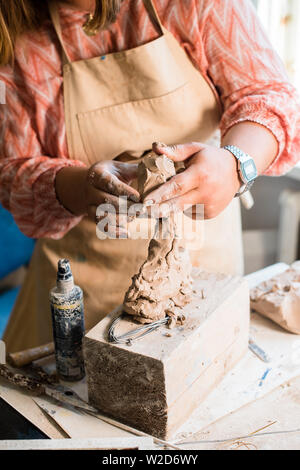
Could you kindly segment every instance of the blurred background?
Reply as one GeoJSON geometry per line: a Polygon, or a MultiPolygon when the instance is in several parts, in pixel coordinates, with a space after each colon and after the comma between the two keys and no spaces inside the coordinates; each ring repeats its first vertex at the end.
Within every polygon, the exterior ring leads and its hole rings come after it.
{"type": "MultiPolygon", "coordinates": [[[[291,263],[300,257],[300,239],[299,235],[300,217],[300,164],[287,175],[280,178],[260,177],[254,186],[252,192],[255,202],[254,208],[249,211],[243,210],[244,247],[245,251],[245,265],[246,273],[252,272],[279,261],[291,263]]],[[[284,62],[293,84],[300,90],[300,0],[252,0],[256,7],[260,18],[272,43],[284,62]]]]}
{"type": "MultiPolygon", "coordinates": [[[[287,175],[279,178],[261,177],[255,184],[252,191],[255,202],[254,208],[249,211],[242,209],[245,258],[245,272],[249,273],[260,269],[278,261],[289,263],[300,258],[300,239],[299,235],[300,217],[300,164],[287,175]]],[[[22,235],[10,214],[0,206],[0,339],[4,330],[31,257],[34,246],[34,240],[30,240],[22,235]]],[[[264,25],[273,45],[283,60],[293,83],[300,90],[300,54],[298,50],[300,46],[300,0],[252,0],[264,25]]]]}

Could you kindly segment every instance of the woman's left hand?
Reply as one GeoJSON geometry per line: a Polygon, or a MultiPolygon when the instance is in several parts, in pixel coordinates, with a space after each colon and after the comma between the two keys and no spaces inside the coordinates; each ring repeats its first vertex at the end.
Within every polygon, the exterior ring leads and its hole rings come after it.
{"type": "Polygon", "coordinates": [[[147,195],[144,202],[153,201],[152,204],[158,205],[159,216],[164,216],[173,211],[182,211],[199,204],[204,205],[204,218],[209,219],[214,218],[222,212],[232,200],[239,189],[241,185],[238,174],[237,167],[237,161],[229,151],[197,142],[171,146],[166,146],[160,143],[153,144],[153,150],[158,154],[164,154],[175,162],[185,162],[185,170],[173,177],[166,183],[156,190],[147,195]]]}

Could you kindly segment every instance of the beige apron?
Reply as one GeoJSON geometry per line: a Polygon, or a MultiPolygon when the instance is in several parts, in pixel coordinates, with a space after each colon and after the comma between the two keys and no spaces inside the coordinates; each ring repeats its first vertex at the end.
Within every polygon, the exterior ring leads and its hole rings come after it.
{"type": "MultiPolygon", "coordinates": [[[[207,141],[217,128],[220,118],[219,106],[211,87],[194,66],[176,40],[162,25],[151,0],[144,0],[145,7],[160,36],[154,41],[127,51],[114,53],[101,57],[71,62],[63,42],[58,12],[54,2],[50,4],[51,17],[62,48],[66,131],[70,158],[79,159],[89,166],[100,160],[112,159],[126,152],[138,157],[157,140],[170,144],[187,142],[192,140],[207,141]]],[[[70,260],[76,283],[84,289],[86,329],[92,327],[122,301],[132,276],[146,257],[148,240],[99,240],[96,236],[96,225],[86,218],[60,240],[42,239],[37,242],[27,277],[17,301],[4,337],[9,351],[15,351],[49,342],[52,337],[51,317],[48,300],[49,291],[55,283],[58,258],[66,258],[70,260]]],[[[242,273],[242,258],[241,228],[238,201],[234,201],[220,216],[213,220],[205,222],[205,244],[192,254],[194,264],[214,271],[242,273]]]]}

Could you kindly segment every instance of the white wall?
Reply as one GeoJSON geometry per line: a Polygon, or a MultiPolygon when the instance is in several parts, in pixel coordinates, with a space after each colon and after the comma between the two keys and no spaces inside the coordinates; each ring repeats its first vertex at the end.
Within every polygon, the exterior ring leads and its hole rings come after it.
{"type": "MultiPolygon", "coordinates": [[[[246,266],[246,272],[250,272],[278,260],[277,249],[277,238],[279,219],[279,198],[283,190],[300,191],[300,182],[285,176],[280,178],[261,177],[257,180],[252,190],[255,201],[255,207],[250,211],[242,210],[246,266]]],[[[274,47],[291,70],[291,75],[295,84],[300,83],[300,54],[296,53],[300,45],[300,0],[251,0],[258,9],[258,13],[274,47]],[[288,32],[285,23],[280,19],[284,16],[289,21],[288,32]],[[294,39],[299,37],[299,41],[294,39]]]]}

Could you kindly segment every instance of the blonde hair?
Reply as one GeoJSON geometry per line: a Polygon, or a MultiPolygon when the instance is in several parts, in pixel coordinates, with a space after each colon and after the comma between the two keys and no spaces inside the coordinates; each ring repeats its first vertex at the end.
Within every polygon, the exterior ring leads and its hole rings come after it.
{"type": "MultiPolygon", "coordinates": [[[[13,62],[16,39],[26,31],[38,29],[48,15],[48,8],[46,0],[0,0],[0,65],[6,65],[13,62]]],[[[116,20],[117,13],[118,13],[123,0],[95,0],[95,12],[85,25],[86,30],[94,31],[98,29],[103,29],[116,20]]]]}
{"type": "Polygon", "coordinates": [[[91,31],[94,31],[98,29],[102,29],[106,27],[110,24],[116,21],[116,18],[123,0],[96,0],[95,12],[92,17],[89,21],[86,27],[88,29],[90,28],[91,31]]]}

